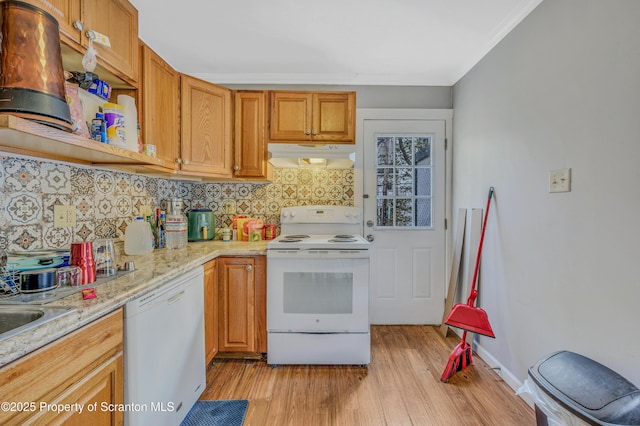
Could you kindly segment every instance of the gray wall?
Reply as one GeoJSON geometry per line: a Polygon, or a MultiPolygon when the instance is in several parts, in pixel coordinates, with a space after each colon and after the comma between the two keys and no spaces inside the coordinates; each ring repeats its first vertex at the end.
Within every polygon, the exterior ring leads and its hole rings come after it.
{"type": "Polygon", "coordinates": [[[233,89],[262,90],[307,90],[330,91],[355,91],[357,108],[434,108],[451,109],[453,104],[452,93],[452,87],[438,86],[370,86],[324,85],[233,85],[225,84],[224,86],[233,89]]]}
{"type": "Polygon", "coordinates": [[[640,258],[638,215],[640,208],[640,89],[640,1],[630,0],[545,0],[454,87],[454,177],[453,196],[454,212],[460,207],[483,207],[489,185],[496,186],[495,203],[489,217],[481,274],[480,302],[489,314],[497,339],[480,338],[481,350],[503,366],[503,372],[522,382],[526,377],[528,367],[549,352],[565,349],[578,352],[604,363],[640,386],[639,354],[640,288],[637,265],[640,258]],[[572,192],[548,194],[548,171],[572,167],[572,192]]]}

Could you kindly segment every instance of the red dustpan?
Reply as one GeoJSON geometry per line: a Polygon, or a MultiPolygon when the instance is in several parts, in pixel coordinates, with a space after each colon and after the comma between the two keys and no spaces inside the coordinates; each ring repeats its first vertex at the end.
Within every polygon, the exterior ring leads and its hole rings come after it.
{"type": "Polygon", "coordinates": [[[489,322],[487,314],[483,309],[474,306],[478,293],[476,287],[479,265],[489,210],[494,189],[492,186],[489,191],[485,213],[477,255],[470,293],[466,304],[457,304],[453,306],[444,324],[459,328],[464,330],[461,341],[454,349],[450,355],[448,363],[441,377],[441,381],[446,382],[453,374],[464,369],[472,363],[472,350],[470,345],[466,341],[466,335],[468,331],[494,338],[495,336],[489,322]]]}
{"type": "Polygon", "coordinates": [[[472,332],[495,338],[493,331],[489,322],[487,314],[483,309],[463,304],[458,304],[453,307],[445,323],[448,325],[472,332]]]}

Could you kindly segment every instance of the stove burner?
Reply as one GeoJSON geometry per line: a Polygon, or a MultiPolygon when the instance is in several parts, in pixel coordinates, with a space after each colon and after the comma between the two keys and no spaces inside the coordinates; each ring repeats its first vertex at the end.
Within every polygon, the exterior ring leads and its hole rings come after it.
{"type": "Polygon", "coordinates": [[[346,239],[355,241],[355,239],[353,235],[343,234],[339,234],[341,235],[335,235],[334,238],[339,240],[346,239]]]}
{"type": "MultiPolygon", "coordinates": [[[[296,239],[298,240],[303,239],[310,238],[310,236],[305,234],[296,234],[292,235],[288,235],[282,237],[287,240],[292,239],[296,239]]],[[[288,241],[286,242],[290,242],[292,241],[288,241]]]]}
{"type": "Polygon", "coordinates": [[[354,238],[345,238],[342,237],[338,238],[333,238],[328,240],[329,242],[336,243],[349,243],[358,241],[354,238]]]}
{"type": "Polygon", "coordinates": [[[293,243],[300,242],[303,240],[298,238],[293,238],[285,237],[287,238],[280,239],[279,242],[286,243],[293,243]]]}

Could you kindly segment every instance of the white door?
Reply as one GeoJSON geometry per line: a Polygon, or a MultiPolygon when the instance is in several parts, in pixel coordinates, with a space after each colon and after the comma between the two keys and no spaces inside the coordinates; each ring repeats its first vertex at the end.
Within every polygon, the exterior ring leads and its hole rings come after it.
{"type": "Polygon", "coordinates": [[[445,120],[365,120],[363,125],[364,151],[363,177],[364,181],[364,234],[373,238],[370,287],[371,303],[370,319],[372,324],[440,324],[444,308],[445,270],[445,120]]]}

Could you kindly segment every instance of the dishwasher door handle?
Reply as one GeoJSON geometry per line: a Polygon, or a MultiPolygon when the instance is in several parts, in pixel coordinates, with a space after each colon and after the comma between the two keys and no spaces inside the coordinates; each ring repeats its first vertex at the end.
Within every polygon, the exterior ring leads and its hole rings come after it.
{"type": "Polygon", "coordinates": [[[185,292],[184,290],[183,290],[178,293],[170,297],[167,301],[168,304],[172,304],[178,301],[184,296],[185,292]]]}

